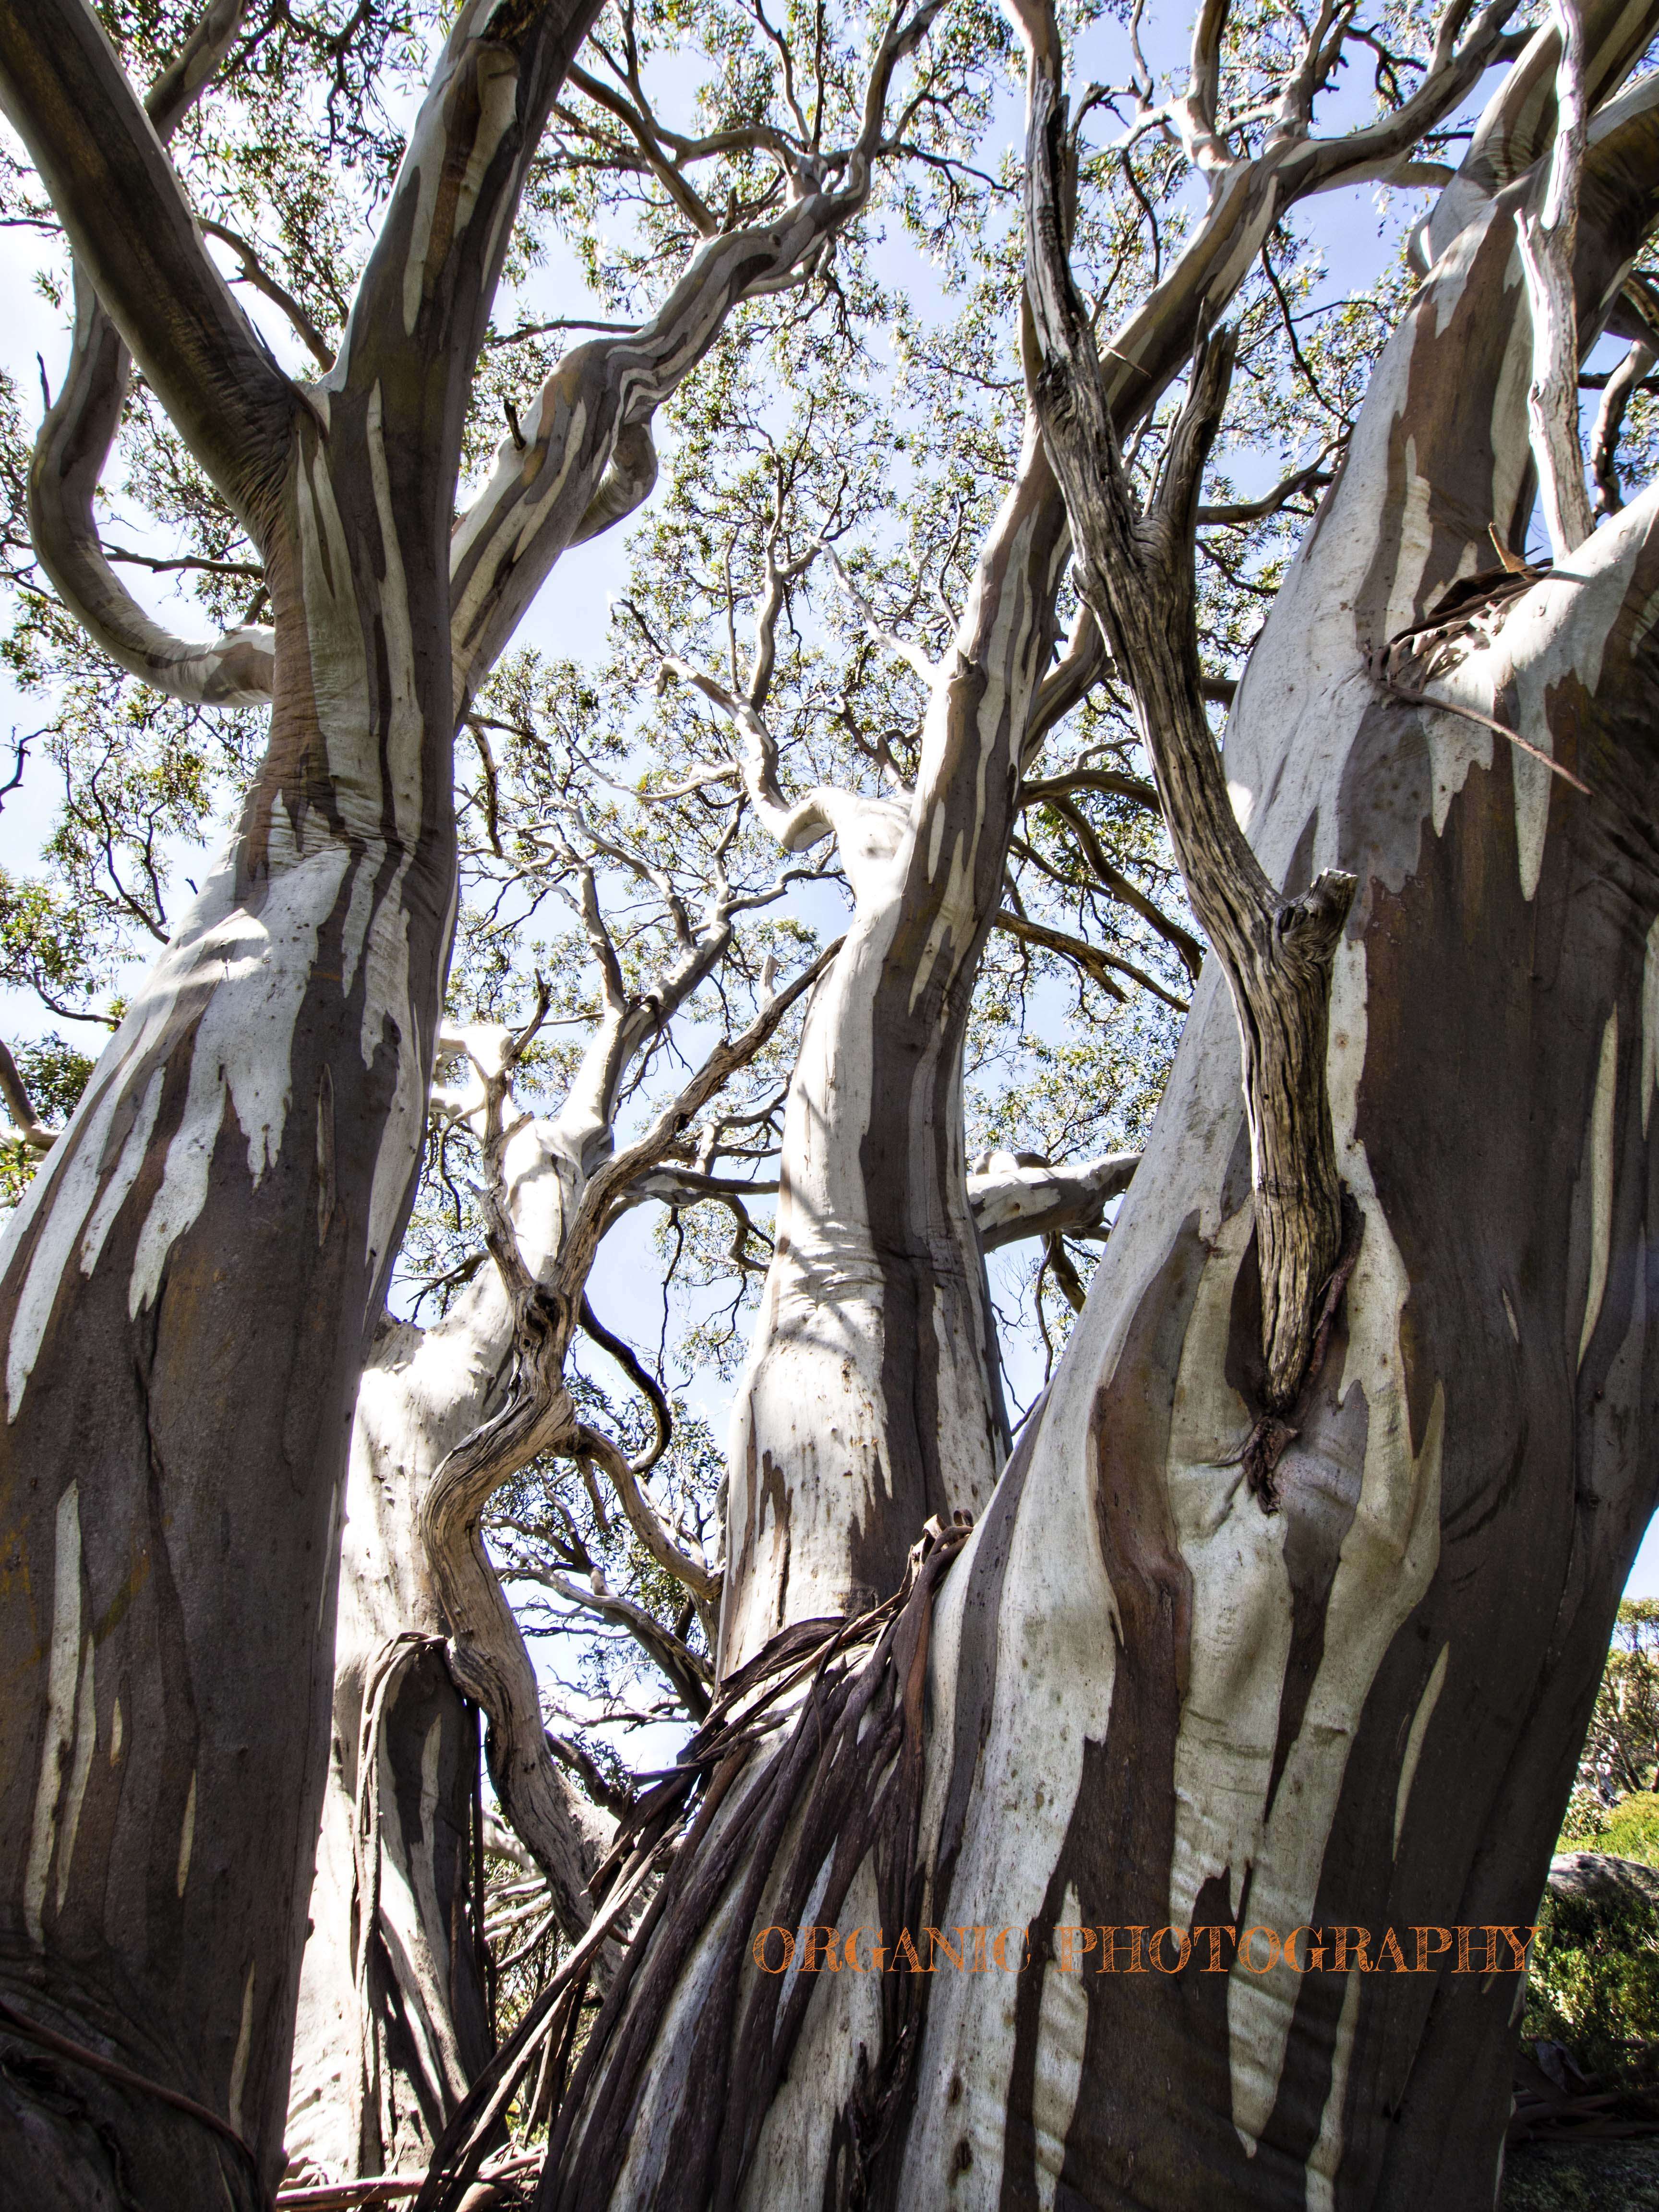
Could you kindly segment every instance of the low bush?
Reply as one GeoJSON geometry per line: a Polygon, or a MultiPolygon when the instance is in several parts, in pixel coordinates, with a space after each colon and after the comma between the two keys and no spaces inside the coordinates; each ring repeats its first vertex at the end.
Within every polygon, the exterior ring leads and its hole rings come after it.
{"type": "Polygon", "coordinates": [[[1567,1852],[1556,1859],[1540,1911],[1522,2030],[1523,2040],[1564,2044],[1582,2071],[1608,2087],[1649,2088],[1659,2084],[1659,1869],[1600,1850],[1567,1852]]]}

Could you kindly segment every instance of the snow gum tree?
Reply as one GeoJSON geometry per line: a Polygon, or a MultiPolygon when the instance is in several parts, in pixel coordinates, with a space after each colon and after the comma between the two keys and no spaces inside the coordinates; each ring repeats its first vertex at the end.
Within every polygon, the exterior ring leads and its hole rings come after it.
{"type": "Polygon", "coordinates": [[[1374,1972],[1382,1930],[1529,1920],[1631,1555],[1647,1519],[1647,1112],[1656,1080],[1650,492],[1659,302],[1639,264],[1659,215],[1650,8],[1199,10],[1172,74],[1161,27],[964,1],[858,20],[710,10],[708,86],[671,119],[686,27],[653,8],[298,16],[228,0],[168,22],[55,0],[0,9],[0,84],[36,169],[0,173],[6,208],[73,247],[74,342],[30,463],[16,414],[0,416],[13,668],[61,696],[41,747],[64,784],[45,878],[0,880],[0,969],[57,1015],[116,1029],[95,1071],[57,1039],[0,1055],[21,1202],[5,1247],[7,1571],[5,2146],[39,2203],[258,2202],[282,2166],[309,2179],[431,2166],[417,2212],[453,2212],[504,2124],[543,2142],[542,2204],[1468,2205],[1497,2191],[1519,1983],[1502,1974],[1374,1972]],[[1434,191],[1403,267],[1362,298],[1318,306],[1302,204],[1351,184],[1434,191]],[[644,507],[605,644],[570,660],[506,649],[556,562],[644,507]],[[177,521],[215,635],[150,614],[123,577],[175,562],[116,542],[107,486],[119,437],[130,507],[177,521]],[[490,317],[561,226],[616,323],[490,317]],[[230,853],[179,923],[167,843],[200,833],[215,777],[242,805],[230,853]],[[678,1393],[707,1361],[736,1383],[728,1481],[678,1393]],[[774,1974],[757,1936],[884,1930],[885,1973],[841,1947],[774,1974]],[[614,1335],[596,1255],[613,1231],[654,1267],[614,1335]],[[873,208],[945,272],[945,313],[874,249],[873,208]],[[692,1741],[635,1778],[616,1734],[672,1717],[692,1741]],[[167,949],[125,1005],[102,1000],[135,933],[167,949]],[[406,149],[374,89],[420,81],[406,149]],[[1024,143],[996,164],[1018,86],[1024,143]]]}
{"type": "MultiPolygon", "coordinates": [[[[1652,1509],[1648,1113],[1653,1085],[1653,492],[1592,526],[1576,420],[1577,356],[1641,310],[1631,272],[1659,212],[1652,78],[1620,88],[1656,25],[1650,15],[1573,9],[1521,44],[1418,240],[1427,274],[1377,362],[1340,470],[1252,651],[1218,753],[1205,724],[1190,579],[1194,509],[1234,349],[1209,313],[1154,487],[1127,480],[1111,394],[1120,361],[1072,286],[1061,41],[1052,14],[1018,13],[1030,60],[1026,261],[1035,397],[1077,547],[1078,585],[1136,708],[1193,905],[1215,943],[1142,1163],[1056,1376],[971,1534],[940,1530],[900,1595],[854,1629],[799,1625],[726,1686],[675,1787],[636,1822],[640,1865],[683,1815],[678,1856],[571,2083],[541,2187],[544,2205],[892,2203],[1463,2206],[1497,2197],[1520,1981],[1500,1973],[1370,1971],[1376,1960],[1282,1947],[1291,1930],[1525,1926],[1540,1890],[1629,1563],[1652,1509]],[[1030,1929],[1021,1974],[757,1972],[750,1938],[810,1924],[1030,1929]],[[1112,1929],[1160,1941],[1158,1972],[1098,1954],[1112,1929]],[[1540,481],[1553,562],[1519,550],[1540,481]],[[1281,1938],[1266,1966],[1233,1948],[1251,1925],[1281,1938]],[[778,1690],[805,1672],[814,1685],[795,1717],[778,1690]]],[[[1296,33],[1253,137],[1231,119],[1228,10],[1197,23],[1190,76],[1157,116],[1210,176],[1217,220],[1343,157],[1311,125],[1343,28],[1329,17],[1296,33]]],[[[1455,8],[1434,27],[1425,77],[1484,25],[1455,8]]]]}
{"type": "Polygon", "coordinates": [[[447,531],[467,386],[526,167],[586,15],[476,6],[457,21],[333,372],[303,389],[276,368],[209,258],[173,171],[89,9],[9,9],[0,26],[4,94],[98,295],[189,447],[260,548],[273,608],[271,743],[234,845],[146,985],[11,1231],[5,1272],[12,1693],[7,1705],[8,1979],[57,2033],[223,2118],[221,2129],[84,2068],[69,2112],[8,2089],[8,2160],[17,2185],[44,2204],[174,2191],[255,2203],[281,2138],[307,1870],[319,1786],[339,1481],[362,1345],[398,1241],[416,1155],[453,895],[447,531]],[[235,1355],[280,1312],[290,1325],[252,1368],[235,1355]],[[245,1573],[285,1594],[276,1608],[249,1603],[245,1573]]]}

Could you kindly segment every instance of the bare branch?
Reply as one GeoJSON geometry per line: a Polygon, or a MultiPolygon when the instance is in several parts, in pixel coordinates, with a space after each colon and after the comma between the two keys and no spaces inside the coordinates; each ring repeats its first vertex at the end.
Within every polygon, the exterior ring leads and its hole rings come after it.
{"type": "Polygon", "coordinates": [[[647,1474],[661,1457],[672,1437],[672,1418],[667,1398],[656,1377],[644,1366],[626,1340],[614,1334],[599,1322],[585,1294],[579,1311],[582,1330],[614,1360],[651,1407],[655,1431],[654,1441],[647,1451],[629,1462],[635,1475],[647,1474]]]}
{"type": "Polygon", "coordinates": [[[1069,770],[1052,778],[1026,778],[1022,781],[1020,794],[1022,805],[1039,805],[1066,798],[1078,791],[1089,790],[1126,799],[1149,813],[1161,815],[1161,807],[1155,787],[1141,780],[1116,772],[1085,768],[1069,770]]]}
{"type": "Polygon", "coordinates": [[[831,544],[822,538],[817,542],[829,562],[837,584],[854,607],[870,637],[911,670],[931,691],[938,670],[920,646],[886,628],[849,575],[831,544]]]}
{"type": "Polygon", "coordinates": [[[1056,952],[1081,968],[1111,997],[1123,1002],[1127,995],[1115,980],[1115,975],[1125,975],[1178,1012],[1185,1014],[1189,1004],[1170,992],[1150,974],[1117,955],[1057,929],[1004,908],[993,918],[995,927],[1021,941],[1056,952]]]}
{"type": "MultiPolygon", "coordinates": [[[[74,272],[75,318],[70,362],[56,402],[49,404],[30,461],[27,501],[31,536],[42,565],[64,603],[94,641],[120,667],[186,702],[234,707],[260,703],[270,696],[274,665],[274,635],[269,628],[244,625],[216,641],[180,640],[152,620],[112,570],[111,558],[141,560],[143,556],[107,554],[100,541],[94,501],[123,411],[129,383],[130,354],[78,259],[74,272]]],[[[147,112],[161,139],[167,139],[210,80],[239,28],[243,5],[219,0],[146,100],[147,112]]]]}
{"type": "Polygon", "coordinates": [[[204,234],[228,246],[237,254],[245,278],[251,287],[279,308],[322,370],[331,369],[336,356],[303,305],[265,270],[254,246],[240,234],[216,222],[201,217],[198,226],[204,234]]]}
{"type": "Polygon", "coordinates": [[[1139,1153],[1117,1153],[1084,1162],[1053,1164],[1036,1155],[994,1152],[972,1163],[967,1179],[969,1200],[982,1248],[988,1251],[1029,1237],[1091,1233],[1098,1228],[1105,1206],[1126,1191],[1140,1161],[1139,1153]]]}
{"type": "Polygon", "coordinates": [[[1577,0],[1553,0],[1561,46],[1556,82],[1558,123],[1542,210],[1517,209],[1516,219],[1533,327],[1532,371],[1528,392],[1528,416],[1547,526],[1556,561],[1562,563],[1589,538],[1595,526],[1587,494],[1578,427],[1578,349],[1573,267],[1585,132],[1583,25],[1577,0]]]}
{"type": "Polygon", "coordinates": [[[1205,950],[1194,935],[1167,915],[1124,872],[1115,866],[1088,817],[1073,799],[1060,792],[1051,792],[1043,802],[1066,823],[1080,849],[1086,864],[1104,888],[1151,925],[1178,954],[1193,981],[1196,981],[1202,966],[1205,950]]]}
{"type": "Polygon", "coordinates": [[[1098,625],[1085,605],[1080,605],[1063,654],[1038,690],[1029,720],[1021,757],[1023,763],[1034,762],[1049,732],[1085,699],[1108,671],[1109,659],[1098,625]]]}
{"type": "Polygon", "coordinates": [[[602,1469],[615,1491],[634,1534],[650,1557],[684,1587],[705,1614],[705,1628],[712,1632],[720,1588],[720,1574],[672,1540],[645,1495],[633,1465],[613,1441],[599,1431],[582,1424],[565,1448],[572,1457],[592,1461],[602,1469]]]}
{"type": "Polygon", "coordinates": [[[43,1155],[52,1150],[58,1133],[41,1122],[12,1054],[3,1042],[0,1040],[0,1096],[23,1141],[33,1151],[43,1155]]]}

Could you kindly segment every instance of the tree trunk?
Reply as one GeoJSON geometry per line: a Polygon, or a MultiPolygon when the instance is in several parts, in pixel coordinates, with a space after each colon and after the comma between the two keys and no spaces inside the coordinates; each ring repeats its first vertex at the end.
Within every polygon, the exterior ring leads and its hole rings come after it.
{"type": "Polygon", "coordinates": [[[915,796],[848,806],[841,854],[856,896],[855,920],[811,1009],[786,1110],[774,1255],[732,1420],[720,1669],[730,1673],[787,1620],[866,1609],[897,1586],[909,1548],[927,1517],[981,1510],[1007,1451],[1007,1427],[983,1264],[968,1200],[961,1093],[963,1048],[975,975],[1001,895],[1029,723],[1054,645],[1054,603],[1068,550],[1063,506],[1034,431],[1012,489],[983,547],[967,609],[932,688],[915,796]]]}
{"type": "Polygon", "coordinates": [[[526,164],[586,12],[555,8],[492,26],[476,5],[458,18],[359,297],[339,365],[302,393],[260,348],[203,249],[180,188],[88,9],[70,0],[0,9],[0,82],[83,265],[163,405],[262,549],[276,636],[270,748],[231,849],[146,982],[0,1247],[9,1596],[0,1620],[9,1687],[0,1723],[0,1996],[59,2047],[9,2065],[0,2088],[0,2154],[18,2199],[44,2207],[258,2201],[280,2171],[296,1984],[325,1755],[340,1492],[357,1376],[410,1201],[455,897],[447,539],[464,401],[526,164]]]}
{"type": "MultiPolygon", "coordinates": [[[[349,1562],[344,1565],[336,1662],[333,1741],[311,1902],[311,1929],[301,1975],[287,2131],[288,2181],[313,2183],[424,2166],[442,2127],[491,2052],[476,1879],[479,1747],[476,1711],[453,1687],[441,1638],[402,1633],[369,1644],[349,1562]]],[[[348,1517],[357,1486],[348,1481],[348,1517]]]]}
{"type": "MultiPolygon", "coordinates": [[[[474,1711],[452,1678],[442,1649],[450,1630],[422,1539],[422,1510],[441,1463],[499,1409],[509,1382],[514,1348],[514,1310],[496,1267],[487,1261],[442,1321],[428,1328],[384,1322],[359,1385],[343,1531],[331,1756],[301,1987],[287,2140],[293,2177],[335,2179],[425,2165],[433,2142],[488,2055],[471,1858],[474,1711]],[[366,1699],[381,1681],[387,1692],[365,1733],[366,1699]],[[383,1771],[376,1790],[368,1784],[361,1763],[372,1752],[383,1771]]],[[[547,1751],[529,1653],[513,1626],[495,1661],[524,1686],[541,1741],[491,1722],[489,1765],[501,1808],[546,1876],[562,1927],[578,1936],[592,1913],[584,1887],[603,1854],[605,1817],[580,1805],[547,1751]]],[[[574,1130],[528,1118],[507,1141],[504,1166],[509,1206],[526,1264],[539,1273],[556,1262],[573,1194],[580,1188],[584,1097],[574,1130]]],[[[592,1057],[603,1065],[615,1056],[608,1036],[592,1057]]]]}
{"type": "MultiPolygon", "coordinates": [[[[732,2127],[696,2171],[684,2152],[688,2105],[711,2094],[674,2063],[697,2008],[727,2002],[712,1977],[719,1931],[689,1956],[631,2112],[625,2163],[599,2158],[606,2068],[595,2060],[542,2205],[864,2204],[1336,2207],[1459,2212],[1496,2198],[1521,1986],[1498,1931],[1532,1921],[1629,1562],[1654,1505],[1659,1171],[1647,1139],[1659,1056],[1659,487],[1601,528],[1563,574],[1533,583],[1436,663],[1433,693],[1471,711],[1401,705],[1372,679],[1367,656],[1417,620],[1531,506],[1524,401],[1530,352],[1513,216],[1525,182],[1487,203],[1452,243],[1378,366],[1348,455],[1254,652],[1227,737],[1226,766],[1255,855],[1272,883],[1293,893],[1331,866],[1359,884],[1335,966],[1328,1068],[1340,1176],[1364,1218],[1358,1261],[1268,1512],[1239,1466],[1261,1358],[1249,1143],[1235,1009],[1213,965],[1201,985],[1150,1143],[1049,1395],[940,1591],[928,1657],[918,1920],[942,1927],[968,1960],[927,1976],[921,2028],[901,2039],[876,1974],[821,1972],[781,2087],[757,2112],[728,2084],[732,2127]],[[971,1930],[1031,1929],[1027,1970],[981,1978],[971,1930]],[[1416,1929],[1462,1929],[1430,1972],[1395,1973],[1385,1930],[1417,1964],[1416,1929]],[[1471,714],[1501,721],[1583,778],[1586,798],[1471,714]],[[1289,1960],[1261,1936],[1241,1966],[1234,1933],[1303,1934],[1289,1960]]],[[[1593,125],[1577,249],[1579,325],[1588,343],[1659,208],[1659,106],[1644,84],[1593,125]]],[[[848,1893],[840,1924],[879,1917],[869,1862],[848,1893]]],[[[710,1837],[748,1800],[728,1783],[710,1837]]]]}
{"type": "MultiPolygon", "coordinates": [[[[155,2050],[143,2021],[191,2022],[191,2092],[271,2152],[279,2140],[295,1966],[321,1774],[340,1474],[365,1334],[400,1235],[414,1167],[453,893],[447,695],[400,790],[387,790],[378,756],[387,723],[416,709],[417,677],[406,658],[367,720],[319,711],[319,695],[369,702],[368,640],[353,622],[346,532],[313,433],[292,481],[289,522],[305,550],[281,599],[271,773],[251,804],[240,838],[145,986],[7,1237],[3,1287],[14,1561],[33,1601],[8,1613],[16,1674],[37,1686],[7,1701],[8,1949],[21,1991],[35,1996],[31,1960],[48,1949],[52,2010],[117,2044],[124,2063],[171,2080],[179,2060],[155,2050]],[[331,755],[327,784],[300,769],[313,743],[331,755]],[[343,599],[329,590],[322,547],[331,540],[343,599]]],[[[179,2155],[188,2172],[212,2139],[155,2141],[165,2172],[179,2155]]],[[[415,632],[407,602],[378,605],[373,628],[415,632]]]]}

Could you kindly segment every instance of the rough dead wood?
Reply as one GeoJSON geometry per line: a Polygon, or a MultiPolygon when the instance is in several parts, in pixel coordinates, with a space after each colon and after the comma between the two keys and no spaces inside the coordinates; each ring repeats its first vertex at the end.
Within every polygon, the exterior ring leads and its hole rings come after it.
{"type": "Polygon", "coordinates": [[[1337,1266],[1342,1241],[1341,1197],[1326,1079],[1331,965],[1356,888],[1352,876],[1328,870],[1299,896],[1285,894],[1264,874],[1235,815],[1205,705],[1196,639],[1193,548],[1198,488],[1227,395],[1237,342],[1224,331],[1201,343],[1152,507],[1142,515],[1127,483],[1091,325],[1071,276],[1061,204],[1066,110],[1060,94],[1058,46],[1032,33],[1027,176],[1028,297],[1042,356],[1036,398],[1073,525],[1079,584],[1132,695],[1188,896],[1228,977],[1239,1023],[1250,1135],[1261,1285],[1266,1415],[1284,1418],[1295,1401],[1310,1364],[1320,1305],[1337,1266]]]}

